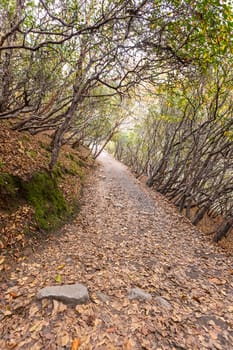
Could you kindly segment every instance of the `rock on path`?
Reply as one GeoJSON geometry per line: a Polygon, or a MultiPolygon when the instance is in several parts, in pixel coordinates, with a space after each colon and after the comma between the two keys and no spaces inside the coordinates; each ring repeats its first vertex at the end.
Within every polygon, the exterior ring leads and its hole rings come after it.
{"type": "Polygon", "coordinates": [[[133,288],[129,291],[128,298],[129,300],[138,299],[144,300],[148,300],[152,298],[151,294],[150,294],[146,292],[140,288],[136,287],[137,288],[133,288]]]}
{"type": "Polygon", "coordinates": [[[42,289],[38,292],[37,297],[39,299],[49,298],[50,299],[55,299],[61,301],[65,303],[77,305],[75,304],[83,304],[89,301],[89,296],[87,288],[84,285],[76,283],[76,284],[69,285],[55,286],[46,287],[42,289]]]}

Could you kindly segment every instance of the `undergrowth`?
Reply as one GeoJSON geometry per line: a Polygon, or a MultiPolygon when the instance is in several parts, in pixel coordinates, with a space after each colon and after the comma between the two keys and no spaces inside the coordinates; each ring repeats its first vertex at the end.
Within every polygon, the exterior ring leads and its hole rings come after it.
{"type": "Polygon", "coordinates": [[[58,162],[52,174],[47,171],[43,171],[36,173],[27,181],[23,180],[22,178],[5,173],[0,173],[0,209],[10,213],[23,203],[29,204],[33,209],[36,226],[40,229],[48,231],[57,227],[78,211],[79,207],[78,201],[75,197],[71,203],[68,203],[61,190],[58,185],[64,178],[66,173],[75,176],[79,176],[81,183],[84,175],[82,170],[74,160],[68,169],[58,162]]]}
{"type": "Polygon", "coordinates": [[[69,215],[69,208],[65,199],[61,191],[58,186],[56,177],[52,177],[49,173],[45,172],[35,174],[30,181],[26,182],[22,182],[21,187],[23,191],[23,195],[29,204],[31,204],[34,209],[35,213],[35,219],[39,227],[45,230],[48,230],[58,225],[62,219],[69,215]]]}

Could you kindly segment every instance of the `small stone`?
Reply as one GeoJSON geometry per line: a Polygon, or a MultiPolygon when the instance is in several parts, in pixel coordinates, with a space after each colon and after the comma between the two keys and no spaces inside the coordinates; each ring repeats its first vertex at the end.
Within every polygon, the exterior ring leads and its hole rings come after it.
{"type": "Polygon", "coordinates": [[[159,296],[155,298],[155,300],[159,305],[168,310],[171,310],[172,309],[172,305],[165,299],[159,296]]]}
{"type": "Polygon", "coordinates": [[[114,203],[114,205],[113,203],[114,207],[118,208],[122,208],[123,210],[125,207],[125,206],[119,203],[114,203]]]}
{"type": "Polygon", "coordinates": [[[49,299],[55,299],[61,301],[65,303],[77,305],[75,304],[83,304],[89,301],[89,296],[87,288],[84,285],[76,283],[78,284],[67,285],[46,287],[40,290],[37,295],[37,298],[40,299],[48,298],[49,299]]]}
{"type": "Polygon", "coordinates": [[[109,297],[107,295],[100,291],[97,291],[96,295],[99,300],[105,303],[109,301],[109,297]]]}
{"type": "Polygon", "coordinates": [[[129,300],[137,299],[148,300],[152,298],[151,294],[148,293],[137,287],[136,288],[132,288],[129,292],[128,297],[129,300]]]}

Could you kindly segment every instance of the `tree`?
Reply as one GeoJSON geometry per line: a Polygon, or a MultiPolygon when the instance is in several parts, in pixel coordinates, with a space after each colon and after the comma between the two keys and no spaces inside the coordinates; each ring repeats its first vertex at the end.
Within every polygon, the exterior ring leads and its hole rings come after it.
{"type": "Polygon", "coordinates": [[[226,59],[222,64],[210,66],[207,76],[202,75],[195,81],[183,80],[172,87],[165,85],[156,91],[162,95],[156,101],[158,106],[151,107],[145,119],[136,125],[133,136],[129,136],[121,158],[137,172],[139,176],[145,173],[148,177],[147,185],[155,187],[161,193],[165,195],[174,202],[181,212],[185,212],[186,216],[191,219],[194,225],[198,224],[206,214],[215,215],[222,215],[224,219],[220,230],[216,237],[220,237],[227,234],[231,227],[232,207],[233,199],[232,195],[233,185],[232,175],[233,171],[233,141],[232,134],[233,130],[232,109],[232,83],[233,79],[231,65],[226,59]]]}
{"type": "Polygon", "coordinates": [[[217,1],[179,1],[149,0],[131,1],[121,0],[115,1],[105,0],[99,1],[93,0],[87,1],[67,0],[65,5],[59,0],[54,3],[48,0],[30,1],[11,0],[1,2],[1,18],[2,30],[0,42],[1,64],[3,75],[2,104],[0,114],[1,119],[9,119],[18,130],[28,130],[34,133],[43,130],[50,129],[54,131],[52,149],[51,170],[55,164],[60,147],[68,136],[76,118],[84,114],[81,109],[88,105],[87,101],[95,97],[97,104],[102,95],[94,96],[96,89],[102,86],[108,88],[108,95],[126,95],[134,87],[148,82],[156,84],[182,74],[191,74],[204,69],[209,61],[218,60],[229,45],[229,34],[232,29],[230,24],[232,13],[227,3],[217,1]],[[217,43],[214,34],[217,29],[219,33],[217,43]],[[13,64],[17,59],[17,65],[13,64]]]}

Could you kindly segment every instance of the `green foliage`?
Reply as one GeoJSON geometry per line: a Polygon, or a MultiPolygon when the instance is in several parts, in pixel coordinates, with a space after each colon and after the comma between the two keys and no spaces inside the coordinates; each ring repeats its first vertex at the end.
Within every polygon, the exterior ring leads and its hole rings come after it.
{"type": "Polygon", "coordinates": [[[50,174],[45,172],[36,174],[30,181],[22,183],[22,188],[24,192],[24,195],[27,200],[33,207],[35,211],[35,218],[37,222],[39,227],[46,230],[50,229],[58,225],[69,213],[68,206],[63,196],[61,191],[58,186],[56,180],[52,178],[50,174]]]}
{"type": "Polygon", "coordinates": [[[29,157],[34,158],[38,157],[37,156],[37,152],[34,150],[29,150],[27,151],[26,152],[26,153],[29,157]]]}
{"type": "Polygon", "coordinates": [[[87,165],[85,161],[81,159],[79,159],[75,162],[80,166],[78,167],[85,167],[83,168],[87,167],[87,165]]]}
{"type": "Polygon", "coordinates": [[[75,176],[78,176],[82,182],[83,178],[84,180],[84,176],[82,168],[80,166],[78,161],[72,161],[72,163],[68,166],[70,167],[66,166],[64,169],[64,171],[68,174],[75,176]]]}
{"type": "Polygon", "coordinates": [[[60,162],[57,162],[54,168],[53,173],[54,176],[64,178],[64,175],[67,174],[74,176],[78,176],[82,182],[83,178],[84,180],[84,174],[82,168],[86,166],[85,162],[80,159],[75,159],[77,158],[73,155],[69,153],[70,154],[66,154],[66,158],[70,160],[70,162],[69,163],[65,165],[60,162]]]}
{"type": "Polygon", "coordinates": [[[73,155],[71,153],[67,153],[66,156],[67,159],[74,160],[75,159],[73,155]]]}
{"type": "Polygon", "coordinates": [[[64,178],[64,171],[65,173],[63,165],[59,162],[57,162],[54,168],[52,175],[55,179],[61,177],[59,178],[64,178]]]}
{"type": "Polygon", "coordinates": [[[232,84],[233,80],[232,69],[232,64],[227,57],[219,64],[209,65],[208,70],[195,78],[186,78],[174,80],[172,84],[161,84],[156,91],[156,96],[147,114],[142,117],[131,127],[131,131],[126,134],[127,140],[121,134],[114,138],[114,153],[116,157],[131,167],[139,177],[142,174],[147,175],[149,179],[147,183],[156,187],[157,191],[165,195],[175,203],[181,212],[186,211],[186,215],[196,224],[200,221],[207,212],[227,217],[232,214],[232,205],[233,201],[232,192],[233,185],[232,176],[232,146],[233,136],[232,101],[233,95],[232,84]],[[196,215],[191,212],[191,208],[198,208],[196,215]]]}
{"type": "MultiPolygon", "coordinates": [[[[166,2],[158,0],[154,2],[154,7],[158,9],[157,11],[152,11],[151,14],[149,26],[151,32],[154,32],[154,36],[161,31],[161,28],[165,28],[164,33],[160,35],[162,36],[163,47],[167,47],[170,53],[184,64],[189,64],[191,63],[200,68],[203,72],[208,68],[208,64],[217,64],[221,63],[222,58],[227,55],[232,56],[233,48],[232,36],[233,34],[233,12],[232,3],[227,0],[212,0],[214,1],[204,0],[196,1],[190,0],[186,1],[170,0],[166,2]]],[[[153,47],[155,52],[159,52],[161,45],[154,45],[153,47]]]]}

